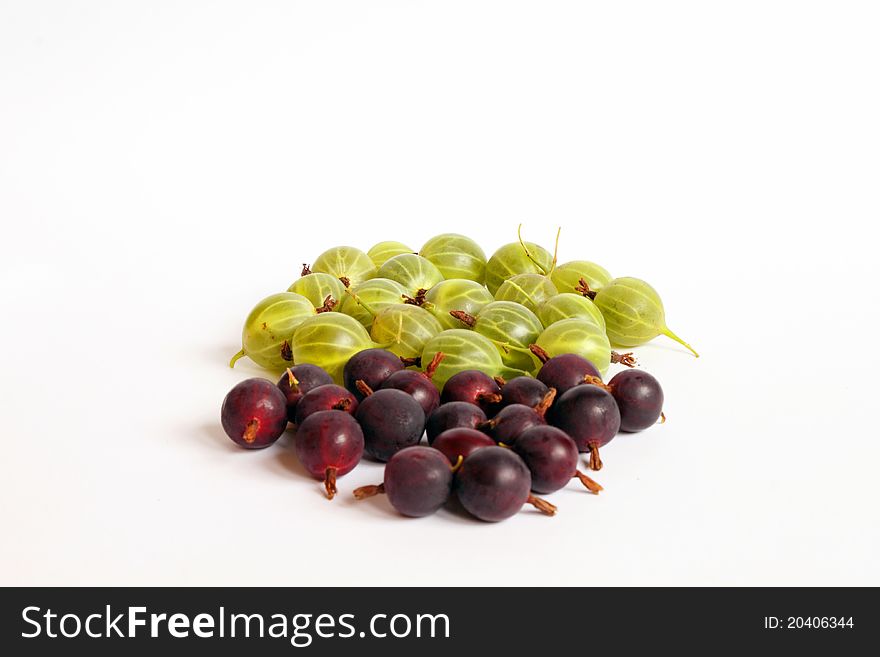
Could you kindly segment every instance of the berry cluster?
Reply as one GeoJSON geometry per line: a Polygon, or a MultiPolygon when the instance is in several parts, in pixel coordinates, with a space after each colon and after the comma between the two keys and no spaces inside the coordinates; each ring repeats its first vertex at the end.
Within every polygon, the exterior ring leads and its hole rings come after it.
{"type": "Polygon", "coordinates": [[[589,453],[589,467],[597,471],[603,466],[598,451],[620,432],[640,431],[662,419],[663,391],[655,378],[641,370],[623,370],[605,384],[593,363],[574,353],[551,357],[534,344],[531,351],[543,362],[535,378],[522,376],[506,381],[477,370],[463,370],[451,376],[440,389],[431,378],[445,357],[439,351],[423,371],[407,369],[407,360],[381,347],[360,350],[343,365],[343,385],[336,385],[328,372],[313,364],[299,364],[288,369],[277,384],[255,377],[237,384],[224,400],[221,415],[224,430],[235,443],[250,449],[269,447],[281,436],[289,422],[295,423],[294,450],[309,474],[323,481],[329,499],[335,497],[337,478],[351,471],[364,456],[387,463],[382,484],[360,487],[353,492],[359,500],[383,492],[397,511],[411,517],[430,515],[444,505],[453,494],[470,514],[484,521],[502,521],[529,503],[550,516],[557,507],[533,494],[551,494],[575,478],[594,494],[603,488],[579,469],[579,453],[589,453]],[[428,446],[419,444],[426,433],[428,446]]]}

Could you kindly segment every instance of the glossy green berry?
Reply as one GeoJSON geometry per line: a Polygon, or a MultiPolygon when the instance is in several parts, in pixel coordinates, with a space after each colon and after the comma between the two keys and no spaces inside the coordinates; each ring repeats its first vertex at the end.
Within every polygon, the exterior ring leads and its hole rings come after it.
{"type": "Polygon", "coordinates": [[[412,248],[400,242],[392,241],[383,241],[371,247],[367,253],[377,268],[381,267],[388,259],[398,255],[415,252],[412,248]]]}
{"type": "Polygon", "coordinates": [[[352,286],[369,279],[376,277],[376,266],[367,254],[353,247],[345,246],[330,248],[319,256],[310,267],[312,272],[330,274],[348,284],[352,286]]]}
{"type": "Polygon", "coordinates": [[[609,272],[599,265],[588,261],[571,261],[558,266],[549,274],[552,281],[560,293],[583,293],[582,278],[589,290],[599,290],[610,281],[612,277],[609,272]]]}
{"type": "Polygon", "coordinates": [[[492,256],[486,264],[486,284],[489,290],[494,295],[505,281],[516,275],[526,273],[549,274],[553,267],[553,257],[547,250],[536,244],[529,242],[514,242],[500,247],[492,256]]]}
{"type": "Polygon", "coordinates": [[[432,338],[439,334],[443,329],[438,320],[429,312],[423,308],[409,304],[398,304],[388,306],[378,312],[372,323],[370,334],[372,340],[386,349],[404,358],[416,358],[421,356],[425,344],[432,338]]]}
{"type": "Polygon", "coordinates": [[[300,277],[288,288],[288,292],[296,293],[305,297],[316,307],[324,307],[326,302],[329,310],[337,310],[344,296],[345,286],[339,279],[330,274],[324,273],[310,273],[300,277]]]}
{"type": "Polygon", "coordinates": [[[362,325],[356,320],[342,313],[325,312],[306,319],[295,329],[290,341],[292,352],[292,361],[298,364],[309,363],[323,368],[339,386],[343,384],[343,367],[355,353],[376,346],[362,325]]]}
{"type": "Polygon", "coordinates": [[[401,254],[386,261],[378,270],[378,277],[394,280],[404,286],[410,296],[417,297],[445,279],[437,267],[428,260],[416,254],[401,254]]]}
{"type": "Polygon", "coordinates": [[[533,273],[517,274],[506,281],[500,286],[495,294],[496,301],[511,301],[524,305],[534,313],[540,305],[559,292],[547,276],[533,273]]]}
{"type": "Polygon", "coordinates": [[[379,278],[374,278],[349,288],[344,294],[341,303],[335,308],[339,311],[356,319],[368,330],[371,326],[375,315],[387,306],[403,304],[409,292],[400,284],[389,279],[379,278]]]}
{"type": "Polygon", "coordinates": [[[419,254],[433,263],[446,279],[467,279],[483,284],[485,280],[486,258],[485,254],[481,247],[471,239],[459,234],[449,233],[436,236],[428,240],[420,250],[419,254]]]}
{"type": "Polygon", "coordinates": [[[536,370],[537,364],[529,349],[529,345],[533,344],[544,329],[538,317],[530,310],[521,304],[508,301],[496,301],[485,306],[475,315],[455,311],[454,316],[462,325],[471,327],[477,333],[493,341],[501,351],[502,360],[507,367],[530,372],[536,370]]]}
{"type": "MultiPolygon", "coordinates": [[[[510,370],[504,366],[498,347],[488,339],[471,330],[465,329],[453,329],[443,331],[426,343],[422,353],[421,361],[423,365],[433,362],[438,352],[442,352],[444,356],[435,370],[432,380],[440,390],[447,380],[455,374],[464,370],[473,369],[479,370],[491,376],[511,376],[510,370]]],[[[515,371],[512,376],[524,373],[515,371]]]]}
{"type": "Polygon", "coordinates": [[[605,318],[607,334],[613,344],[628,347],[638,346],[646,343],[659,335],[665,335],[678,342],[698,356],[696,351],[667,327],[664,307],[657,291],[643,280],[630,277],[615,278],[594,294],[594,301],[605,318]]]}
{"type": "Polygon", "coordinates": [[[424,297],[423,307],[436,317],[444,329],[462,328],[461,323],[450,315],[450,311],[461,311],[471,315],[476,314],[480,309],[494,301],[493,297],[486,287],[474,281],[463,279],[450,279],[441,282],[431,288],[424,297]]]}
{"type": "Polygon", "coordinates": [[[242,348],[230,361],[231,368],[240,357],[246,356],[262,367],[276,372],[281,371],[292,364],[291,341],[295,329],[308,318],[315,317],[317,310],[310,300],[299,294],[284,292],[271,295],[260,301],[251,311],[245,321],[242,332],[242,348]]]}
{"type": "Polygon", "coordinates": [[[548,299],[539,306],[536,314],[545,328],[558,321],[575,318],[591,320],[597,323],[605,331],[605,320],[600,310],[590,298],[574,293],[560,293],[548,299]]]}
{"type": "Polygon", "coordinates": [[[565,319],[552,324],[541,333],[535,343],[551,357],[572,353],[577,354],[590,361],[603,374],[607,371],[611,360],[611,350],[608,338],[603,330],[593,321],[581,319],[565,319]]]}

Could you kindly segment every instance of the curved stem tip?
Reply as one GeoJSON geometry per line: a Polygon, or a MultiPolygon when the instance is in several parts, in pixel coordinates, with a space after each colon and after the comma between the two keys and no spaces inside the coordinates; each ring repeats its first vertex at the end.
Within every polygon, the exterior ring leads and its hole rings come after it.
{"type": "Polygon", "coordinates": [[[699,358],[699,354],[695,351],[693,347],[678,336],[667,327],[666,327],[660,332],[663,334],[684,346],[685,347],[692,352],[695,357],[699,358]]]}
{"type": "Polygon", "coordinates": [[[303,263],[301,272],[301,276],[306,276],[312,274],[312,272],[310,268],[310,265],[306,263],[303,263]]]}
{"type": "Polygon", "coordinates": [[[286,371],[288,378],[288,384],[291,391],[295,392],[299,392],[299,382],[296,378],[291,368],[287,367],[286,371]]]}
{"type": "Polygon", "coordinates": [[[594,444],[589,444],[590,455],[589,466],[591,470],[598,471],[602,469],[603,465],[599,453],[599,449],[598,445],[594,444]]]}
{"type": "Polygon", "coordinates": [[[557,395],[557,389],[551,387],[539,403],[534,410],[540,415],[543,419],[547,412],[552,405],[557,395]]]}
{"type": "Polygon", "coordinates": [[[595,481],[579,470],[576,470],[574,477],[580,480],[580,481],[591,493],[596,494],[603,490],[603,487],[595,481]]]}
{"type": "Polygon", "coordinates": [[[242,349],[234,355],[231,359],[229,363],[229,368],[234,368],[235,363],[241,358],[245,356],[245,351],[242,347],[242,349]]]}
{"type": "Polygon", "coordinates": [[[610,393],[611,391],[611,387],[607,385],[598,377],[590,375],[585,375],[583,379],[584,384],[594,385],[601,388],[610,393]]]}
{"type": "Polygon", "coordinates": [[[381,494],[385,493],[384,484],[362,486],[354,490],[353,494],[356,499],[361,500],[381,494]]]}
{"type": "Polygon", "coordinates": [[[328,499],[333,499],[337,492],[336,482],[337,474],[337,467],[331,466],[326,468],[324,482],[325,488],[328,499]]]}
{"type": "Polygon", "coordinates": [[[421,367],[421,357],[402,357],[401,355],[400,359],[406,368],[407,367],[415,366],[416,367],[421,367]]]}
{"type": "Polygon", "coordinates": [[[452,466],[451,471],[454,473],[458,471],[460,469],[462,464],[464,460],[464,457],[460,454],[459,454],[455,464],[452,466]]]}
{"type": "Polygon", "coordinates": [[[330,312],[334,309],[337,304],[337,300],[333,299],[332,295],[327,295],[323,301],[323,305],[315,309],[317,314],[326,312],[330,312]]]}
{"type": "Polygon", "coordinates": [[[476,397],[476,401],[483,402],[491,404],[500,403],[502,399],[501,395],[497,393],[481,392],[476,397]]]}
{"type": "Polygon", "coordinates": [[[551,516],[555,515],[557,511],[557,507],[546,500],[530,494],[527,500],[527,502],[546,515],[551,516]]]}
{"type": "Polygon", "coordinates": [[[597,294],[597,292],[590,289],[589,285],[585,278],[581,277],[578,282],[578,285],[573,289],[578,293],[587,298],[594,300],[597,294]]]}

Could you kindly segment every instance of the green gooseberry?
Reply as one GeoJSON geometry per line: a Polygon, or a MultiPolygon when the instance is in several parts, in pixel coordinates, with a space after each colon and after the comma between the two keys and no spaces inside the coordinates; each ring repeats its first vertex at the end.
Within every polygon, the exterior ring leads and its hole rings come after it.
{"type": "Polygon", "coordinates": [[[534,273],[517,274],[506,281],[500,286],[495,294],[495,299],[499,301],[512,301],[523,305],[535,313],[540,305],[559,293],[548,276],[534,273]]]}
{"type": "Polygon", "coordinates": [[[310,300],[299,294],[284,292],[270,295],[259,302],[251,311],[245,320],[242,332],[242,349],[232,357],[229,364],[232,368],[241,357],[246,356],[262,367],[276,372],[281,371],[292,364],[291,347],[291,339],[296,328],[307,319],[315,316],[318,311],[310,300]]]}
{"type": "Polygon", "coordinates": [[[585,290],[583,284],[587,283],[587,289],[596,290],[600,289],[612,279],[610,273],[598,264],[587,261],[572,261],[557,266],[550,274],[551,280],[560,292],[584,294],[585,290]]]}
{"type": "Polygon", "coordinates": [[[307,298],[316,307],[327,307],[331,310],[338,310],[338,306],[344,297],[345,286],[339,279],[330,274],[319,272],[315,273],[309,272],[298,279],[288,288],[288,292],[297,293],[307,298]]]}
{"type": "Polygon", "coordinates": [[[421,356],[425,343],[443,330],[439,322],[430,312],[418,306],[409,304],[388,305],[376,314],[370,330],[371,339],[379,345],[405,359],[415,359],[421,356]]]}
{"type": "Polygon", "coordinates": [[[605,318],[607,334],[613,344],[628,347],[643,345],[659,335],[665,335],[686,347],[698,358],[699,354],[686,342],[680,338],[667,327],[664,307],[657,291],[643,280],[630,277],[620,277],[612,280],[601,289],[590,294],[605,318]]]}
{"type": "Polygon", "coordinates": [[[510,368],[532,372],[537,369],[538,364],[529,350],[529,346],[535,342],[544,328],[539,319],[530,309],[519,303],[508,301],[495,301],[485,306],[475,315],[454,310],[452,316],[481,335],[491,340],[501,351],[502,362],[510,368]]]}
{"type": "Polygon", "coordinates": [[[501,247],[491,256],[486,266],[486,284],[490,292],[494,295],[505,281],[518,274],[527,273],[535,273],[545,275],[551,271],[553,257],[545,248],[530,242],[514,242],[501,247]]]}
{"type": "Polygon", "coordinates": [[[445,279],[439,269],[427,259],[412,253],[408,253],[395,256],[386,261],[378,270],[378,277],[390,279],[402,284],[412,298],[422,296],[435,285],[445,279]]]}
{"type": "Polygon", "coordinates": [[[607,370],[610,364],[612,355],[609,340],[605,332],[594,321],[574,318],[561,320],[552,324],[541,333],[534,343],[551,357],[569,353],[577,354],[590,361],[603,375],[607,370]]]}
{"type": "Polygon", "coordinates": [[[394,241],[384,241],[376,244],[368,250],[367,254],[371,259],[377,268],[381,267],[388,259],[398,255],[415,252],[412,248],[400,242],[394,241]]]}
{"type": "Polygon", "coordinates": [[[339,386],[343,384],[343,367],[355,353],[376,346],[360,322],[342,313],[322,313],[305,320],[295,329],[291,338],[292,362],[313,364],[323,368],[339,386]]]}
{"type": "Polygon", "coordinates": [[[319,255],[310,268],[308,266],[304,267],[304,274],[309,269],[313,272],[330,274],[340,279],[346,286],[355,285],[363,281],[376,277],[377,273],[376,267],[368,255],[359,249],[348,246],[340,246],[331,248],[319,255]]]}
{"type": "Polygon", "coordinates": [[[375,315],[387,306],[403,304],[407,295],[407,290],[400,284],[389,279],[379,278],[373,278],[346,290],[337,310],[356,319],[367,329],[371,327],[375,315]]]}
{"type": "Polygon", "coordinates": [[[446,279],[467,279],[483,284],[485,280],[486,258],[484,251],[475,241],[463,235],[451,233],[436,236],[428,240],[420,250],[419,254],[433,263],[446,279]]]}
{"type": "Polygon", "coordinates": [[[457,319],[450,315],[450,311],[460,311],[472,315],[477,313],[480,309],[494,301],[492,294],[483,285],[471,280],[461,279],[450,279],[441,282],[434,286],[426,293],[422,307],[432,313],[444,329],[461,328],[461,324],[457,319]]]}
{"type": "Polygon", "coordinates": [[[436,363],[436,355],[441,352],[444,356],[436,367],[432,379],[437,388],[442,390],[443,386],[450,377],[459,372],[471,369],[479,370],[491,376],[511,377],[526,374],[526,372],[515,370],[505,367],[498,349],[493,342],[472,330],[464,329],[451,329],[443,331],[426,343],[421,356],[421,364],[436,363]]]}
{"type": "Polygon", "coordinates": [[[605,319],[598,307],[590,298],[578,294],[565,292],[551,297],[539,306],[536,314],[545,328],[560,320],[574,318],[587,319],[595,322],[605,331],[605,319]]]}

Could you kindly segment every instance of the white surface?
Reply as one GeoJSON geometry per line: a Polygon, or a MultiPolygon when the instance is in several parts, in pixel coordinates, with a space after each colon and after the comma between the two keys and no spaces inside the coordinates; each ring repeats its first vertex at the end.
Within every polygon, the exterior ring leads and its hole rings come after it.
{"type": "Polygon", "coordinates": [[[3,2],[0,6],[0,209],[4,253],[0,262],[2,450],[0,458],[0,584],[252,584],[319,585],[880,584],[877,473],[877,224],[880,139],[876,2],[761,2],[728,3],[334,2],[325,3],[3,2]],[[415,522],[397,517],[383,499],[355,504],[351,489],[380,479],[382,467],[368,463],[340,481],[342,495],[330,504],[296,464],[288,442],[259,453],[242,452],[224,437],[218,419],[221,400],[230,386],[259,370],[245,362],[229,370],[244,315],[261,296],[286,288],[306,262],[328,246],[398,239],[417,247],[436,232],[465,231],[490,251],[513,238],[520,221],[527,238],[547,243],[562,224],[561,259],[596,259],[616,274],[648,278],[664,296],[670,326],[702,352],[698,361],[664,338],[637,351],[643,365],[663,380],[668,424],[616,440],[603,452],[605,493],[594,498],[574,486],[549,497],[561,510],[552,520],[531,511],[492,526],[444,512],[415,522]]]}

